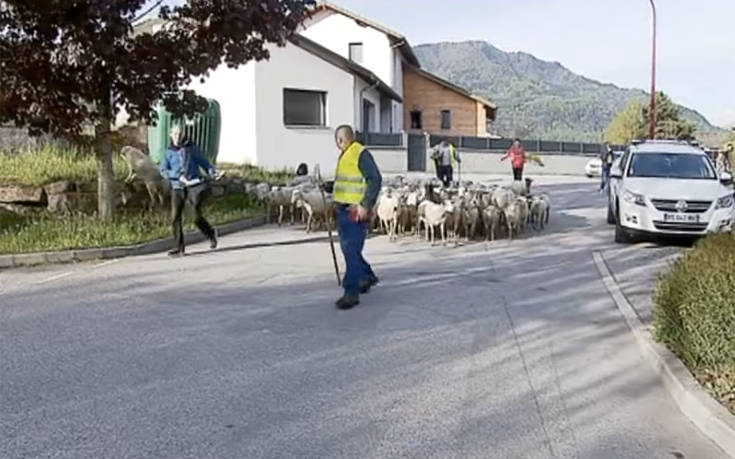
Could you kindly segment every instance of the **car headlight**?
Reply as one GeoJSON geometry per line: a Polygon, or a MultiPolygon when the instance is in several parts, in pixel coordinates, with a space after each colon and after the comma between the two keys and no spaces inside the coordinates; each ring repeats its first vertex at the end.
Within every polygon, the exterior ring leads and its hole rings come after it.
{"type": "Polygon", "coordinates": [[[626,202],[635,204],[641,206],[646,206],[644,196],[636,193],[634,193],[628,190],[624,190],[623,194],[623,198],[626,202]]]}
{"type": "Polygon", "coordinates": [[[716,208],[719,209],[727,208],[731,208],[733,206],[734,202],[733,195],[727,195],[718,199],[716,208]]]}

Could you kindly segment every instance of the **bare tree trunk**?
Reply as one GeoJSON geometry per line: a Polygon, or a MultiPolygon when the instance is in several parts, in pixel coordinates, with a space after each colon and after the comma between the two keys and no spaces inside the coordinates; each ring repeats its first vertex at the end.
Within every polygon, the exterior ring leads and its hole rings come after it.
{"type": "Polygon", "coordinates": [[[95,127],[95,153],[97,162],[98,180],[98,215],[101,220],[110,220],[113,216],[115,204],[115,182],[112,157],[111,122],[109,117],[104,117],[95,127]]]}

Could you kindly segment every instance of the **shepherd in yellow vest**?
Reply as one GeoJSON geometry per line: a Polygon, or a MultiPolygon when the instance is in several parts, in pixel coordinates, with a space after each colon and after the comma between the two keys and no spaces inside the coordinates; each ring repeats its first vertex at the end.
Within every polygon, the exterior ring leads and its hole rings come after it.
{"type": "Polygon", "coordinates": [[[433,148],[431,156],[434,161],[437,168],[437,175],[446,188],[452,185],[453,179],[453,173],[454,169],[461,161],[457,149],[449,140],[445,138],[437,145],[433,148]]]}
{"type": "Polygon", "coordinates": [[[381,175],[371,153],[355,139],[354,131],[350,126],[344,125],[337,128],[335,138],[340,153],[333,186],[333,197],[337,207],[337,224],[340,242],[346,265],[346,272],[343,279],[344,295],[335,303],[339,309],[350,309],[359,304],[359,294],[368,293],[379,281],[372,269],[363,256],[362,252],[368,230],[369,210],[374,208],[382,183],[381,175]]]}

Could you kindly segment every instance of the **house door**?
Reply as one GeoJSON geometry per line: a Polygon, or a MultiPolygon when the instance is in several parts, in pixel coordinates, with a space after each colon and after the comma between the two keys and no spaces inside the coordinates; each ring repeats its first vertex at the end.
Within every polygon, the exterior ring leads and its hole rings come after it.
{"type": "Polygon", "coordinates": [[[426,137],[422,134],[409,134],[408,137],[408,166],[407,164],[408,171],[413,171],[422,172],[426,171],[426,156],[427,152],[426,147],[426,137]]]}
{"type": "Polygon", "coordinates": [[[362,132],[365,134],[372,132],[375,132],[374,125],[375,105],[371,102],[367,100],[363,99],[362,128],[362,132]]]}

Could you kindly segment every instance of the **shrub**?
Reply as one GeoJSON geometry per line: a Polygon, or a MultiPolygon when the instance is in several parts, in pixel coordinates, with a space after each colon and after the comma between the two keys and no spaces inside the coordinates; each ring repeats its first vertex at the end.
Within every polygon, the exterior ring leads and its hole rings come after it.
{"type": "Polygon", "coordinates": [[[659,280],[654,300],[654,332],[657,339],[665,344],[680,357],[698,379],[721,401],[732,409],[735,405],[735,335],[735,239],[730,235],[718,235],[703,239],[688,254],[677,261],[668,273],[659,280]]]}

